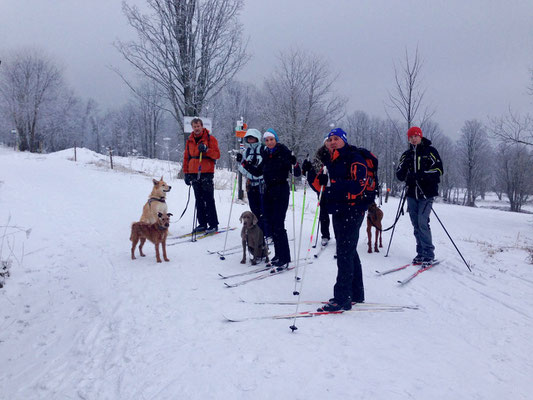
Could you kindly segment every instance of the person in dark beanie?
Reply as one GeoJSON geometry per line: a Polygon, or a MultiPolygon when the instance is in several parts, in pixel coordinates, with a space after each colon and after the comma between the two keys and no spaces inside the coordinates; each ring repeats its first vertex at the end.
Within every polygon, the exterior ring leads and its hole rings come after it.
{"type": "Polygon", "coordinates": [[[413,259],[413,263],[425,266],[432,264],[434,260],[434,248],[429,221],[434,199],[438,194],[438,185],[443,174],[443,165],[438,152],[432,145],[431,141],[423,137],[422,131],[419,127],[413,126],[406,131],[409,143],[409,149],[403,153],[400,158],[396,173],[398,180],[406,182],[408,210],[413,227],[416,241],[417,256],[413,259]]]}
{"type": "Polygon", "coordinates": [[[203,127],[203,121],[199,118],[194,118],[191,122],[193,131],[187,140],[184,152],[183,165],[184,179],[186,184],[193,187],[196,200],[196,207],[198,224],[194,231],[210,233],[218,231],[218,220],[214,196],[214,185],[213,180],[216,160],[220,158],[220,153],[217,140],[214,136],[210,135],[209,131],[203,127]],[[200,175],[198,180],[198,172],[201,167],[200,175]],[[202,156],[200,164],[200,155],[202,156]]]}
{"type": "Polygon", "coordinates": [[[294,176],[301,176],[301,170],[297,163],[296,158],[286,146],[280,143],[277,133],[272,129],[268,129],[263,135],[265,146],[261,154],[262,160],[260,164],[255,166],[245,161],[241,165],[253,175],[257,177],[262,175],[265,183],[264,206],[266,224],[271,233],[274,244],[275,255],[272,260],[272,265],[279,271],[286,269],[291,260],[290,251],[286,229],[284,224],[289,201],[290,188],[287,179],[294,164],[294,176]]]}
{"type": "Polygon", "coordinates": [[[249,205],[252,212],[257,218],[259,227],[261,228],[265,237],[269,237],[270,233],[268,227],[265,223],[264,212],[264,197],[265,183],[262,175],[256,177],[248,171],[243,165],[243,161],[249,165],[255,167],[262,164],[262,156],[265,146],[262,142],[262,134],[258,129],[249,128],[244,136],[245,148],[244,155],[238,152],[235,159],[240,164],[238,168],[239,172],[246,178],[246,188],[249,205]]]}
{"type": "Polygon", "coordinates": [[[326,304],[317,311],[327,311],[350,310],[353,302],[358,303],[364,302],[365,298],[361,263],[357,251],[359,232],[366,211],[370,203],[363,195],[369,182],[368,174],[367,159],[370,159],[377,169],[377,160],[368,150],[354,146],[348,144],[346,133],[340,127],[329,132],[326,145],[330,155],[323,162],[327,170],[327,175],[323,169],[315,177],[314,170],[309,171],[309,178],[313,179],[313,186],[316,191],[324,187],[327,200],[327,211],[332,214],[333,227],[337,245],[337,264],[338,270],[336,282],[333,290],[335,296],[326,304]]]}

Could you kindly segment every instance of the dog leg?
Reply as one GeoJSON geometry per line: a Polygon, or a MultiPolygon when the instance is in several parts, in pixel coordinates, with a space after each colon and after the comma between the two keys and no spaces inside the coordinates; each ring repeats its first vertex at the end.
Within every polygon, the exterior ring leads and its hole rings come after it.
{"type": "Polygon", "coordinates": [[[375,237],[374,250],[375,252],[379,252],[378,247],[378,237],[380,232],[377,228],[376,230],[375,237]]]}
{"type": "Polygon", "coordinates": [[[241,261],[240,262],[241,264],[245,264],[246,262],[246,258],[247,244],[245,240],[242,241],[243,251],[243,256],[241,261]]]}
{"type": "Polygon", "coordinates": [[[368,243],[367,241],[368,247],[368,253],[372,253],[372,236],[371,227],[367,220],[367,231],[368,243]]]}
{"type": "Polygon", "coordinates": [[[163,259],[167,262],[169,262],[170,261],[167,256],[166,249],[166,238],[162,243],[161,247],[162,245],[163,259]]]}
{"type": "Polygon", "coordinates": [[[131,254],[131,258],[132,260],[136,259],[136,258],[134,254],[138,241],[138,238],[132,236],[132,243],[131,254]]]}
{"type": "Polygon", "coordinates": [[[383,247],[382,242],[382,232],[380,228],[379,235],[379,247],[383,247]]]}
{"type": "Polygon", "coordinates": [[[162,261],[160,257],[159,247],[159,243],[157,243],[159,242],[155,243],[156,259],[158,263],[161,263],[162,261]]]}
{"type": "Polygon", "coordinates": [[[142,249],[146,241],[146,238],[141,238],[140,240],[139,251],[141,256],[144,257],[145,257],[145,255],[142,251],[142,249]]]}

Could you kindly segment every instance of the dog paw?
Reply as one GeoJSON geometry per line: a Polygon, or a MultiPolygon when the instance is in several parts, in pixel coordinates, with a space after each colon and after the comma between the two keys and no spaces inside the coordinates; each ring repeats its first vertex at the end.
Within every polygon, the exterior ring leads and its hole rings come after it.
{"type": "Polygon", "coordinates": [[[368,253],[372,253],[372,250],[370,249],[368,249],[368,253]]]}
{"type": "Polygon", "coordinates": [[[171,261],[167,258],[163,259],[167,262],[171,261]]]}
{"type": "Polygon", "coordinates": [[[246,262],[246,260],[241,260],[240,262],[241,264],[245,264],[246,262]]]}

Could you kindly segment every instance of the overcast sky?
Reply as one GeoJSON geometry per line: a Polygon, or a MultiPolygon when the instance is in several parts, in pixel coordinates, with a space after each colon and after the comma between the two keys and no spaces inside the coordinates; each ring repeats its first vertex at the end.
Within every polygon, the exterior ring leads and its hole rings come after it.
{"type": "MultiPolygon", "coordinates": [[[[486,123],[487,117],[504,114],[510,108],[520,113],[533,112],[533,96],[527,95],[527,86],[531,84],[529,71],[533,66],[533,1],[451,0],[444,1],[376,0],[246,0],[241,19],[253,58],[239,75],[238,79],[259,84],[273,71],[280,51],[295,47],[310,51],[327,59],[333,71],[339,74],[337,88],[339,95],[349,97],[348,112],[362,110],[372,115],[385,117],[384,107],[388,100],[388,91],[394,90],[394,63],[402,63],[406,49],[413,54],[417,46],[424,62],[422,76],[428,103],[436,111],[434,119],[450,137],[456,138],[465,120],[476,118],[486,123]]],[[[0,53],[23,46],[35,46],[43,49],[63,65],[68,83],[84,98],[92,97],[103,107],[120,106],[129,95],[128,89],[108,66],[112,65],[127,71],[128,67],[111,44],[117,39],[126,40],[136,37],[125,21],[119,0],[0,0],[0,53]]],[[[143,0],[129,0],[130,4],[144,4],[143,0]]]]}

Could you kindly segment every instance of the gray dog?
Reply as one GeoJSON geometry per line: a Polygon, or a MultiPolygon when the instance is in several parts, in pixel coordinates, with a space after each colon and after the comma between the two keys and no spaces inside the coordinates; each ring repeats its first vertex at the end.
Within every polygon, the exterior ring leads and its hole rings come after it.
{"type": "Polygon", "coordinates": [[[256,216],[251,211],[246,211],[241,214],[239,221],[243,224],[241,234],[243,250],[243,257],[240,264],[246,264],[246,254],[248,248],[251,254],[251,264],[255,265],[264,257],[266,262],[269,263],[268,251],[266,246],[262,229],[257,224],[258,221],[256,216]]]}

